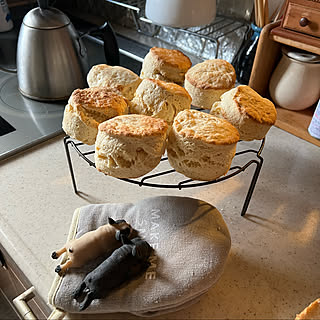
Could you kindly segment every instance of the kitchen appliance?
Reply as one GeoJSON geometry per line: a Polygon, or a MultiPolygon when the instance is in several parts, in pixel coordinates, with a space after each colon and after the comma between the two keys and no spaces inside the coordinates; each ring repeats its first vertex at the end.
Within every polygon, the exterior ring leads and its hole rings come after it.
{"type": "MultiPolygon", "coordinates": [[[[82,40],[68,17],[62,12],[56,8],[48,7],[46,1],[38,0],[39,7],[30,10],[25,16],[21,26],[18,40],[17,55],[17,69],[19,90],[24,96],[41,101],[47,101],[64,100],[68,98],[74,89],[87,87],[86,76],[89,67],[88,62],[87,52],[82,40]]],[[[107,22],[100,30],[104,35],[104,42],[107,64],[118,64],[119,60],[119,51],[115,36],[110,26],[107,22]]]]}
{"type": "Polygon", "coordinates": [[[196,1],[192,0],[147,0],[145,9],[146,13],[146,17],[158,24],[167,26],[184,28],[197,26],[204,25],[211,23],[214,19],[216,15],[216,0],[200,0],[196,1]]]}

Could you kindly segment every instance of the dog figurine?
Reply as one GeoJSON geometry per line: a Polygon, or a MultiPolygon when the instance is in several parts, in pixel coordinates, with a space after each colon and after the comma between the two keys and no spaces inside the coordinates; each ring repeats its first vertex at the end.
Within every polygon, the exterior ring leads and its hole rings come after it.
{"type": "Polygon", "coordinates": [[[108,220],[108,224],[101,226],[95,230],[87,232],[80,237],[67,242],[64,247],[52,253],[51,257],[55,259],[59,258],[64,252],[67,252],[68,258],[65,263],[56,267],[54,272],[61,274],[71,267],[80,267],[104,254],[108,253],[121,246],[121,242],[115,238],[116,232],[125,233],[128,238],[132,237],[133,229],[125,220],[116,220],[116,221],[109,217],[108,220]]]}
{"type": "Polygon", "coordinates": [[[138,237],[131,240],[128,239],[127,236],[118,232],[116,236],[121,241],[123,245],[117,249],[105,260],[86,276],[78,288],[73,292],[73,298],[77,299],[84,294],[83,300],[79,307],[80,311],[86,309],[94,299],[100,299],[105,297],[113,289],[118,287],[125,282],[135,277],[140,274],[150,266],[148,259],[152,251],[152,249],[147,242],[138,237]]]}

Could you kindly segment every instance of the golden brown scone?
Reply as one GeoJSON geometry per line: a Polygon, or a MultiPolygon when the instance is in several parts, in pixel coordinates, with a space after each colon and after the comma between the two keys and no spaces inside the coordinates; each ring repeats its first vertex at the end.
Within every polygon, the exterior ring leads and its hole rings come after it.
{"type": "Polygon", "coordinates": [[[229,169],[236,150],[236,146],[239,139],[239,134],[236,128],[227,121],[197,110],[184,110],[178,114],[174,121],[171,131],[169,133],[167,149],[168,160],[175,170],[194,180],[206,180],[204,181],[214,180],[227,173],[229,169]]]}
{"type": "Polygon", "coordinates": [[[159,163],[164,152],[168,126],[164,120],[144,115],[131,114],[116,117],[100,124],[95,146],[95,165],[98,170],[108,175],[119,178],[137,178],[147,173],[156,167],[159,163]]]}
{"type": "Polygon", "coordinates": [[[111,66],[104,64],[100,64],[92,67],[89,72],[87,76],[87,81],[90,87],[107,87],[113,89],[117,91],[122,95],[130,101],[133,97],[136,89],[141,81],[140,77],[130,70],[123,67],[117,66],[111,66]]]}
{"type": "Polygon", "coordinates": [[[136,91],[135,96],[130,103],[129,107],[130,109],[130,113],[137,114],[142,114],[163,119],[168,123],[169,127],[172,125],[174,117],[181,111],[185,109],[190,109],[191,105],[191,98],[187,91],[182,87],[174,83],[169,83],[164,81],[152,79],[143,79],[136,91]]]}
{"type": "Polygon", "coordinates": [[[173,82],[183,86],[185,74],[192,64],[189,58],[179,50],[165,49],[167,48],[152,47],[148,53],[145,57],[143,62],[140,76],[142,79],[149,78],[166,81],[167,82],[173,82]]]}
{"type": "Polygon", "coordinates": [[[214,115],[222,117],[234,125],[238,130],[240,134],[240,139],[248,141],[257,139],[258,140],[264,138],[271,126],[276,122],[277,114],[274,104],[269,100],[262,97],[250,87],[245,85],[242,85],[230,90],[221,96],[221,101],[213,104],[210,113],[214,115]]]}
{"type": "Polygon", "coordinates": [[[318,299],[314,301],[300,313],[296,315],[296,316],[295,320],[304,320],[302,319],[311,320],[319,320],[320,318],[320,298],[318,298],[318,299]]]}
{"type": "Polygon", "coordinates": [[[99,88],[78,89],[74,90],[69,99],[68,103],[65,108],[63,118],[62,127],[66,134],[86,144],[90,145],[94,144],[98,130],[98,125],[102,122],[113,117],[128,113],[128,107],[126,99],[125,99],[117,93],[107,88],[99,88]]]}
{"type": "Polygon", "coordinates": [[[215,59],[211,60],[207,60],[201,63],[195,65],[186,72],[184,85],[186,89],[192,97],[192,105],[206,109],[211,109],[213,103],[219,100],[222,94],[234,87],[236,79],[235,71],[232,65],[227,61],[220,59],[215,59]]]}

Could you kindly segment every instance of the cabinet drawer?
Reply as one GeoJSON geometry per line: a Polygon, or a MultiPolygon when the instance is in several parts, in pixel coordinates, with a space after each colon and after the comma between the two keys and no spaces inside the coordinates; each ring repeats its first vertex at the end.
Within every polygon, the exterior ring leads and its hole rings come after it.
{"type": "Polygon", "coordinates": [[[284,28],[293,30],[299,32],[318,37],[320,37],[320,10],[311,7],[307,7],[297,4],[289,3],[283,23],[284,28]]]}

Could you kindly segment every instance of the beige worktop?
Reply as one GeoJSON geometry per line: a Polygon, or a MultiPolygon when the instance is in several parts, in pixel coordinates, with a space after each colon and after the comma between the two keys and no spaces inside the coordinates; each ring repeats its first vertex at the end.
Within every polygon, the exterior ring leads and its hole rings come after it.
{"type": "MultiPolygon", "coordinates": [[[[241,218],[240,213],[251,176],[253,171],[253,167],[241,174],[224,182],[203,187],[178,190],[141,187],[104,176],[88,165],[72,152],[77,182],[81,192],[81,197],[73,192],[61,135],[0,163],[0,242],[32,283],[42,298],[46,300],[51,283],[55,275],[54,270],[56,263],[50,256],[51,252],[63,245],[66,238],[73,213],[76,208],[91,203],[122,202],[133,202],[148,196],[163,195],[173,195],[188,196],[203,200],[215,205],[222,214],[229,228],[232,239],[232,245],[224,273],[216,285],[195,304],[184,310],[161,317],[171,319],[291,319],[309,303],[320,296],[320,245],[320,202],[319,198],[320,182],[320,148],[273,126],[268,134],[263,152],[264,164],[246,216],[241,218]]],[[[128,316],[112,315],[104,318],[121,318],[128,319],[128,316]]],[[[250,146],[258,146],[259,142],[251,142],[250,146]]]]}

